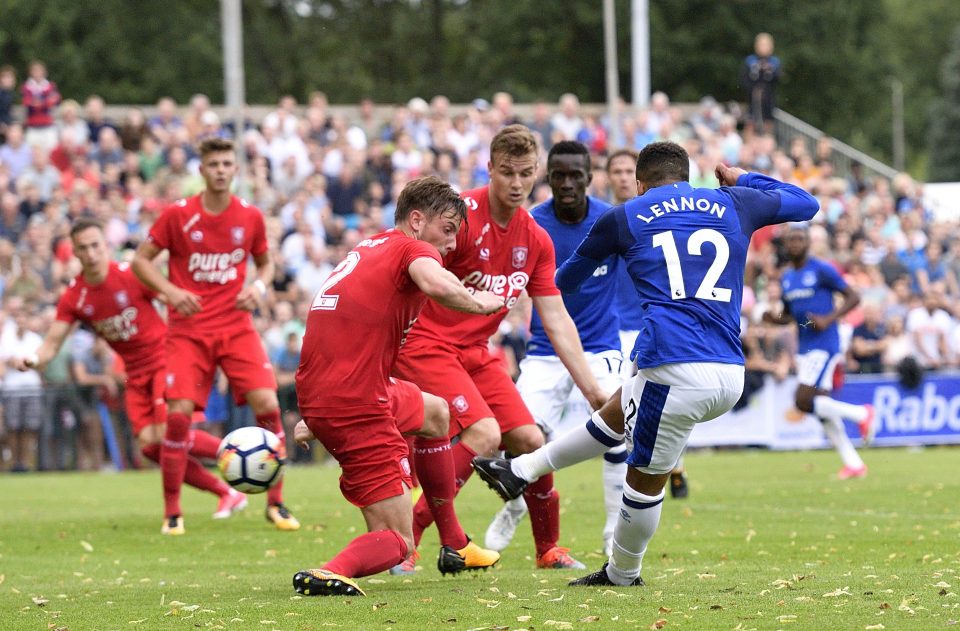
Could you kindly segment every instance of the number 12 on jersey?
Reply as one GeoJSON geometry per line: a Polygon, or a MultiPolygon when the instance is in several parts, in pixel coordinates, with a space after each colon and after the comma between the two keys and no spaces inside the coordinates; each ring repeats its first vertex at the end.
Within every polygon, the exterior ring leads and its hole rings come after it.
{"type": "MultiPolygon", "coordinates": [[[[724,302],[730,302],[732,294],[731,289],[715,287],[726,267],[729,257],[729,244],[721,233],[712,229],[701,229],[692,233],[687,242],[687,254],[701,257],[703,243],[710,243],[715,249],[715,258],[708,269],[695,295],[697,299],[724,302]]],[[[671,298],[676,301],[686,298],[683,270],[673,231],[667,231],[653,235],[652,245],[662,249],[666,264],[671,298]]]]}
{"type": "Polygon", "coordinates": [[[347,253],[347,257],[336,266],[319,290],[312,303],[311,310],[335,310],[340,296],[328,293],[330,289],[353,271],[356,267],[360,260],[360,254],[354,251],[347,253]]]}

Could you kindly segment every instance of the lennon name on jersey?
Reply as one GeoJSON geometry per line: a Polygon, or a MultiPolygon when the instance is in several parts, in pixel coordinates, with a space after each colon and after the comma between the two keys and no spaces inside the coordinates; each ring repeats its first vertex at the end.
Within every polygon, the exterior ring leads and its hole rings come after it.
{"type": "Polygon", "coordinates": [[[639,214],[635,216],[646,223],[670,213],[690,211],[708,213],[716,216],[721,220],[727,210],[726,206],[711,200],[697,197],[682,196],[674,199],[667,199],[649,206],[649,215],[639,214]]]}

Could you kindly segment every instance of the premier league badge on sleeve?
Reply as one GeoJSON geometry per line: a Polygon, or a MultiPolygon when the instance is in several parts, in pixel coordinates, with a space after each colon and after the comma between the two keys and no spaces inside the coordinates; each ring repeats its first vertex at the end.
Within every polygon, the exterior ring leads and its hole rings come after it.
{"type": "Polygon", "coordinates": [[[514,268],[521,269],[526,265],[528,257],[528,248],[525,246],[518,246],[513,248],[512,253],[512,264],[514,268]]]}

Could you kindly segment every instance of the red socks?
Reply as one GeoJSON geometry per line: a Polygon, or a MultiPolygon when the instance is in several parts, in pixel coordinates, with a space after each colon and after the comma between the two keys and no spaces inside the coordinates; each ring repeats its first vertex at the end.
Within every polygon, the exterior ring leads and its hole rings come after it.
{"type": "Polygon", "coordinates": [[[163,483],[163,490],[165,506],[165,516],[170,517],[182,514],[180,503],[180,490],[184,480],[187,465],[190,419],[188,415],[180,413],[169,413],[165,435],[160,452],[160,461],[163,483]]]}
{"type": "Polygon", "coordinates": [[[203,430],[195,429],[190,432],[191,446],[189,451],[190,455],[200,458],[207,458],[212,459],[216,458],[218,448],[221,441],[222,440],[203,430]]]}
{"type": "Polygon", "coordinates": [[[553,474],[551,473],[543,476],[528,486],[523,495],[529,510],[533,535],[538,557],[556,546],[559,539],[559,494],[553,487],[553,474]]]}
{"type": "MultiPolygon", "coordinates": [[[[280,454],[282,458],[286,458],[286,453],[285,434],[281,419],[280,410],[278,408],[256,416],[257,425],[274,433],[280,440],[280,454]]],[[[267,499],[268,505],[282,504],[282,493],[283,479],[281,478],[276,484],[267,491],[267,499]]]]}
{"type": "Polygon", "coordinates": [[[414,442],[413,455],[417,470],[421,471],[420,482],[424,492],[422,498],[433,520],[437,524],[441,545],[449,546],[456,550],[461,549],[467,545],[468,540],[458,520],[453,503],[457,490],[454,473],[454,463],[451,446],[448,438],[429,438],[417,437],[414,442]]]}
{"type": "Polygon", "coordinates": [[[338,554],[322,568],[348,578],[357,578],[379,573],[400,563],[406,558],[408,551],[407,545],[399,534],[392,530],[380,530],[364,534],[354,539],[338,554]]]}
{"type": "MultiPolygon", "coordinates": [[[[453,468],[453,477],[455,484],[454,497],[473,472],[471,461],[477,454],[460,440],[451,449],[453,468]]],[[[414,508],[413,523],[413,532],[415,544],[418,546],[423,532],[433,521],[434,517],[426,502],[426,487],[424,487],[424,494],[418,501],[414,508]]],[[[421,482],[423,479],[423,471],[421,471],[421,482]]]]}

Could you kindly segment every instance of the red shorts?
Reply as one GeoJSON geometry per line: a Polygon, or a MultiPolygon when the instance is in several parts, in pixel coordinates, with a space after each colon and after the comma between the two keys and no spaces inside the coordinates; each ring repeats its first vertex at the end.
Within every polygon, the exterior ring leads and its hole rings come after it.
{"type": "Polygon", "coordinates": [[[400,380],[391,380],[388,390],[389,408],[381,415],[368,415],[353,417],[305,417],[304,421],[330,454],[336,458],[341,467],[340,487],[344,497],[354,505],[363,508],[383,500],[400,495],[413,486],[407,444],[402,434],[419,430],[423,426],[424,414],[423,396],[415,384],[400,380]]]}
{"type": "Polygon", "coordinates": [[[161,364],[156,370],[133,377],[128,378],[126,385],[125,396],[126,410],[134,435],[138,436],[147,426],[165,423],[167,414],[165,399],[165,390],[166,370],[161,364]]]}
{"type": "Polygon", "coordinates": [[[199,333],[192,336],[180,331],[169,331],[166,343],[167,365],[167,377],[166,394],[167,400],[187,399],[193,401],[195,409],[204,410],[213,383],[215,371],[218,364],[228,378],[237,405],[246,404],[246,394],[252,390],[263,388],[277,390],[276,378],[259,335],[251,326],[217,333],[199,333]]]}
{"type": "Polygon", "coordinates": [[[406,344],[402,349],[394,369],[395,376],[415,382],[421,390],[443,398],[448,402],[451,417],[449,434],[451,438],[483,418],[491,417],[497,420],[502,434],[521,426],[535,424],[534,420],[501,361],[489,353],[486,347],[476,346],[461,348],[424,340],[406,344]]]}

